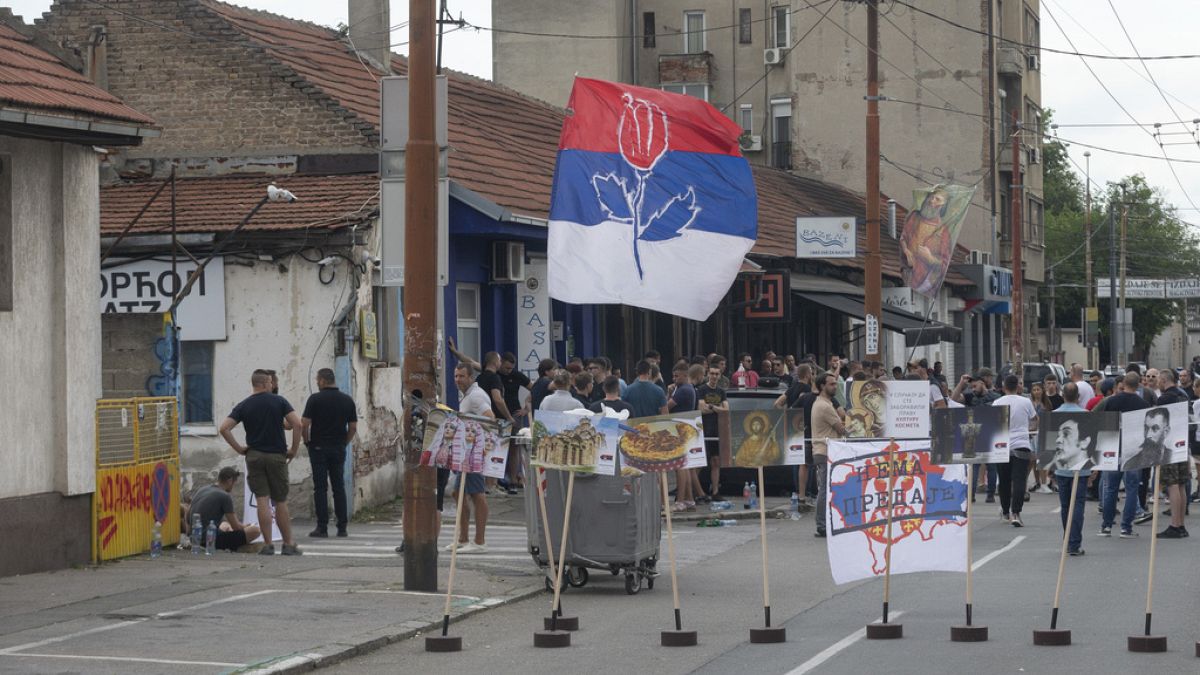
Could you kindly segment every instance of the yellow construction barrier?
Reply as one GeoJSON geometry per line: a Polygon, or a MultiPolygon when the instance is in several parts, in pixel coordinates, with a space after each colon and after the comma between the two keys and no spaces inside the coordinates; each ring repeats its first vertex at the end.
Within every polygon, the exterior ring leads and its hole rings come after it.
{"type": "Polygon", "coordinates": [[[93,521],[92,558],[96,562],[147,552],[150,547],[154,523],[161,522],[163,546],[178,544],[180,536],[180,489],[177,399],[173,397],[148,397],[125,399],[102,399],[97,402],[95,416],[96,460],[96,488],[93,498],[93,521]]]}

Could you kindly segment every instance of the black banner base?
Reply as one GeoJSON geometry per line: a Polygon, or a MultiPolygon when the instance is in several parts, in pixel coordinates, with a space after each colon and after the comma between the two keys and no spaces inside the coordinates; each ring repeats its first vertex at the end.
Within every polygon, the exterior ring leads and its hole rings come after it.
{"type": "MultiPolygon", "coordinates": [[[[574,616],[560,616],[553,620],[554,628],[560,631],[575,631],[579,630],[579,618],[574,616]]],[[[549,616],[543,619],[544,630],[548,631],[552,631],[552,620],[549,616]]]]}
{"type": "Polygon", "coordinates": [[[895,623],[873,623],[866,626],[866,638],[876,640],[899,639],[903,637],[903,625],[895,623]]]}
{"type": "Polygon", "coordinates": [[[1158,653],[1167,651],[1167,636],[1156,636],[1138,635],[1138,636],[1128,636],[1128,651],[1143,653],[1158,653]]]}
{"type": "Polygon", "coordinates": [[[461,636],[452,636],[430,635],[425,637],[425,650],[428,652],[458,652],[462,650],[462,640],[461,636]]]}
{"type": "Polygon", "coordinates": [[[535,631],[534,636],[534,646],[540,648],[558,648],[569,647],[571,643],[571,633],[564,631],[535,631]]]}
{"type": "Polygon", "coordinates": [[[974,625],[970,626],[951,626],[951,640],[955,642],[981,642],[988,641],[988,626],[981,626],[974,625]]]}
{"type": "Polygon", "coordinates": [[[750,628],[750,642],[754,644],[764,644],[781,643],[786,642],[786,629],[781,627],[750,628]]]}
{"type": "Polygon", "coordinates": [[[696,631],[692,630],[665,630],[661,632],[661,646],[668,647],[681,647],[696,646],[698,643],[698,636],[696,631]]]}
{"type": "Polygon", "coordinates": [[[1033,632],[1033,644],[1040,646],[1067,646],[1071,644],[1071,631],[1068,629],[1035,629],[1033,632]]]}

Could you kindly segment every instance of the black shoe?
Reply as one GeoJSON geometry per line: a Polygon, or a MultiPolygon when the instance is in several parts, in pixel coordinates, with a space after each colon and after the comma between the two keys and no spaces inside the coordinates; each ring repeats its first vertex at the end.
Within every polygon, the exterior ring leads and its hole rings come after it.
{"type": "Polygon", "coordinates": [[[995,500],[995,495],[991,494],[988,494],[985,500],[986,503],[995,503],[996,499],[995,500]]]}
{"type": "Polygon", "coordinates": [[[275,555],[275,549],[274,545],[267,545],[259,550],[259,555],[264,555],[271,556],[275,555]]]}
{"type": "Polygon", "coordinates": [[[1157,534],[1157,538],[1170,539],[1175,539],[1184,538],[1186,535],[1186,531],[1181,528],[1178,528],[1174,526],[1168,526],[1165,530],[1157,534]]]}
{"type": "Polygon", "coordinates": [[[326,528],[319,527],[310,532],[308,536],[311,538],[326,538],[329,536],[326,528]]]}
{"type": "Polygon", "coordinates": [[[1023,522],[1022,522],[1020,514],[1013,514],[1011,519],[1011,523],[1013,527],[1019,527],[1017,528],[1023,527],[1023,522]]]}
{"type": "Polygon", "coordinates": [[[1133,523],[1136,524],[1143,524],[1149,522],[1153,519],[1153,515],[1151,511],[1147,511],[1142,514],[1134,518],[1133,523]]]}
{"type": "Polygon", "coordinates": [[[403,542],[399,546],[395,547],[394,551],[399,554],[404,552],[405,550],[403,542]]]}
{"type": "Polygon", "coordinates": [[[1076,549],[1078,550],[1069,551],[1068,554],[1073,557],[1081,556],[1085,555],[1085,551],[1082,549],[1076,549]]]}
{"type": "Polygon", "coordinates": [[[826,537],[826,533],[825,529],[817,529],[815,533],[814,532],[814,537],[819,538],[824,538],[826,537]]]}
{"type": "Polygon", "coordinates": [[[338,537],[348,537],[348,530],[344,527],[340,527],[342,528],[338,528],[336,535],[338,537]]]}

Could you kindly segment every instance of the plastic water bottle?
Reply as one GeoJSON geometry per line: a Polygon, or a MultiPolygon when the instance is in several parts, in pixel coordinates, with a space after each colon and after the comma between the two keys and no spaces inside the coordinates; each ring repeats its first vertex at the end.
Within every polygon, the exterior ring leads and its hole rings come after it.
{"type": "Polygon", "coordinates": [[[799,498],[797,492],[792,492],[790,500],[790,507],[792,512],[797,512],[799,504],[799,498]]]}
{"type": "Polygon", "coordinates": [[[150,553],[151,558],[159,558],[162,554],[163,541],[162,540],[162,522],[156,521],[153,526],[150,553]]]}
{"type": "Polygon", "coordinates": [[[193,555],[199,555],[203,544],[203,527],[200,516],[197,512],[193,517],[190,541],[191,541],[191,550],[193,555]]]}
{"type": "Polygon", "coordinates": [[[725,519],[723,520],[718,520],[716,526],[724,527],[725,526],[732,526],[737,525],[738,520],[732,519],[725,519]]]}
{"type": "Polygon", "coordinates": [[[205,555],[210,556],[214,555],[215,551],[215,547],[217,528],[215,521],[210,521],[205,534],[205,555]]]}
{"type": "Polygon", "coordinates": [[[750,483],[746,482],[744,485],[743,494],[743,508],[748,511],[751,507],[751,490],[750,483]]]}
{"type": "Polygon", "coordinates": [[[758,491],[756,482],[752,481],[749,488],[750,492],[750,509],[757,509],[758,505],[758,491]]]}

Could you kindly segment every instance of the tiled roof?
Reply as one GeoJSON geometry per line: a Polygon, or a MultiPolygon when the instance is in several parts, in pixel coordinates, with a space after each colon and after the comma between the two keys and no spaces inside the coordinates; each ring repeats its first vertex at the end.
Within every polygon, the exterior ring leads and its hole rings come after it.
{"type": "MultiPolygon", "coordinates": [[[[759,222],[758,241],[750,253],[769,256],[790,257],[795,256],[795,219],[800,216],[853,216],[865,220],[866,201],[863,195],[840,186],[766,167],[753,167],[759,202],[759,222]]],[[[900,255],[898,242],[885,233],[881,233],[880,241],[882,273],[897,280],[901,278],[899,265],[900,255]]],[[[857,248],[859,255],[853,259],[825,259],[824,262],[833,266],[862,270],[865,264],[866,237],[865,224],[860,222],[857,232],[857,248]]],[[[951,268],[946,277],[946,283],[952,286],[971,286],[971,282],[951,268]]],[[[956,263],[965,262],[965,249],[957,247],[953,258],[956,263]]],[[[881,217],[887,219],[886,197],[881,196],[881,217]]],[[[907,212],[898,207],[898,220],[902,223],[907,212]]]]}
{"type": "MultiPolygon", "coordinates": [[[[564,110],[476,77],[447,70],[449,95],[449,178],[516,214],[545,218],[548,214],[550,187],[564,110]]],[[[202,0],[204,5],[223,18],[242,35],[265,48],[269,54],[289,67],[314,87],[365,122],[379,127],[379,71],[359,59],[335,31],[305,22],[211,0],[202,0]]],[[[407,58],[394,56],[391,66],[395,75],[407,74],[407,58]]]]}
{"type": "MultiPolygon", "coordinates": [[[[208,233],[233,230],[266,193],[267,185],[274,184],[295,194],[299,200],[292,203],[268,202],[246,226],[249,231],[292,231],[308,229],[333,229],[364,221],[377,214],[379,178],[371,173],[333,176],[281,176],[245,175],[178,179],[176,185],[176,219],[178,232],[208,233]]],[[[162,184],[162,180],[141,180],[133,182],[108,186],[101,188],[101,231],[103,235],[119,234],[146,204],[162,184]]],[[[169,186],[157,198],[131,231],[135,234],[170,232],[171,222],[169,186]]]]}
{"type": "Polygon", "coordinates": [[[123,122],[149,126],[155,124],[151,118],[124,104],[121,100],[105,91],[49,53],[35,46],[30,39],[9,25],[0,23],[0,105],[29,112],[39,112],[101,122],[123,122]]]}

